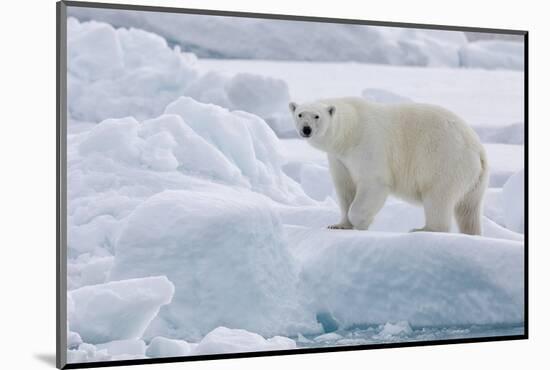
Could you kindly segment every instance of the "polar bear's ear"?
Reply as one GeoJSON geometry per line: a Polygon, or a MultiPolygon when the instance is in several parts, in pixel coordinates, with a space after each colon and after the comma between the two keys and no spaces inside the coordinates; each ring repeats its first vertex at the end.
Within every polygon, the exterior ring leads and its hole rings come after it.
{"type": "Polygon", "coordinates": [[[327,108],[327,110],[330,116],[333,116],[335,112],[335,108],[336,110],[335,106],[331,105],[327,108]]]}
{"type": "Polygon", "coordinates": [[[290,102],[289,104],[289,108],[292,113],[294,113],[297,107],[297,104],[293,102],[290,102]]]}

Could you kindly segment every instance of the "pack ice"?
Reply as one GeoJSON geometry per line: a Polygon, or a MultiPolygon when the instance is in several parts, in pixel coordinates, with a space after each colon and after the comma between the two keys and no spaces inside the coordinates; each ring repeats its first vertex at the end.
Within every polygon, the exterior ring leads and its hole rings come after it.
{"type": "Polygon", "coordinates": [[[71,8],[69,14],[82,20],[99,20],[121,27],[137,27],[151,31],[191,50],[200,57],[208,58],[319,61],[349,61],[397,65],[448,67],[500,68],[523,69],[523,57],[520,43],[504,40],[468,42],[463,32],[425,30],[394,27],[385,27],[276,20],[265,20],[216,16],[129,11],[123,12],[104,9],[71,8]]]}
{"type": "Polygon", "coordinates": [[[294,132],[292,121],[287,114],[287,104],[290,99],[287,84],[283,80],[243,73],[231,77],[218,72],[201,69],[194,54],[181,52],[179,45],[171,49],[163,37],[137,29],[114,28],[108,24],[93,21],[82,23],[70,17],[67,24],[68,86],[68,108],[73,119],[86,122],[96,122],[109,118],[120,118],[131,116],[141,120],[158,116],[170,102],[183,95],[192,97],[200,102],[211,103],[234,110],[243,110],[256,114],[265,119],[277,133],[284,135],[294,132]]]}
{"type": "MultiPolygon", "coordinates": [[[[232,76],[202,70],[199,58],[168,46],[164,38],[138,29],[116,29],[104,23],[69,20],[69,54],[68,201],[68,357],[71,362],[285,349],[303,345],[342,340],[342,331],[357,327],[373,327],[378,341],[409,335],[416,329],[479,325],[514,325],[523,323],[523,171],[505,160],[518,150],[518,129],[514,127],[485,133],[493,142],[493,156],[505,163],[493,170],[498,179],[486,198],[483,238],[455,234],[405,233],[424,222],[421,209],[391,198],[369,232],[325,230],[326,225],[338,221],[338,211],[325,159],[299,141],[279,138],[273,129],[284,120],[282,105],[288,94],[287,81],[251,74],[232,76]],[[336,329],[340,334],[323,335],[336,329]]],[[[390,103],[408,99],[404,96],[365,87],[365,94],[390,103]]]]}

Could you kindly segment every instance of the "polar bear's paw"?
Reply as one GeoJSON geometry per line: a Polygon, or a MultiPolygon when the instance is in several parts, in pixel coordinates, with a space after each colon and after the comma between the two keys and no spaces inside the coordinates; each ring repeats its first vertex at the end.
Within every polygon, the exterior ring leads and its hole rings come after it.
{"type": "Polygon", "coordinates": [[[416,232],[449,232],[448,228],[442,228],[444,227],[438,228],[433,228],[425,226],[426,227],[420,228],[415,228],[410,230],[409,232],[413,233],[416,232]]]}
{"type": "Polygon", "coordinates": [[[339,224],[330,225],[326,228],[331,229],[352,229],[353,227],[351,224],[347,223],[337,223],[339,224]]]}

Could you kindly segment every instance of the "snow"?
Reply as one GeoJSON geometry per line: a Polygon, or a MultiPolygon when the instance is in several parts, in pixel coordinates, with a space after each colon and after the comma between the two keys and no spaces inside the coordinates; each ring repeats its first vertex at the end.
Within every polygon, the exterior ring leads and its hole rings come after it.
{"type": "Polygon", "coordinates": [[[489,187],[502,187],[509,178],[524,167],[524,146],[505,144],[487,144],[484,145],[486,149],[488,158],[490,174],[489,187]]]}
{"type": "MultiPolygon", "coordinates": [[[[190,128],[180,116],[168,114],[147,121],[142,123],[139,135],[148,145],[142,152],[141,157],[150,168],[157,171],[169,171],[182,170],[231,183],[243,184],[247,182],[241,177],[241,172],[237,163],[233,163],[216,148],[190,128]],[[202,158],[199,163],[193,158],[202,158]]],[[[254,160],[252,156],[245,159],[254,160]]],[[[221,133],[225,131],[220,128],[221,133]]]]}
{"type": "Polygon", "coordinates": [[[391,337],[411,334],[413,330],[412,329],[407,321],[401,321],[396,323],[391,323],[389,322],[383,325],[382,330],[377,335],[381,337],[386,339],[391,337]]]}
{"type": "Polygon", "coordinates": [[[308,347],[313,348],[343,346],[364,345],[380,343],[395,343],[404,342],[431,341],[445,339],[455,339],[489,337],[519,335],[523,332],[523,328],[519,326],[501,327],[503,326],[464,326],[442,327],[426,327],[418,328],[412,327],[405,321],[394,323],[390,322],[380,325],[375,325],[347,330],[336,333],[331,333],[331,336],[321,335],[326,340],[320,341],[315,341],[302,336],[302,340],[297,342],[303,347],[308,347]]]}
{"type": "MultiPolygon", "coordinates": [[[[257,115],[261,117],[271,118],[271,116],[280,112],[286,113],[288,108],[288,103],[290,98],[287,84],[283,80],[246,73],[242,73],[229,80],[225,87],[228,97],[234,109],[246,111],[257,115]]],[[[289,119],[290,125],[290,129],[294,129],[291,119],[289,119]]]]}
{"type": "Polygon", "coordinates": [[[147,356],[152,358],[159,357],[172,357],[185,356],[190,355],[194,347],[193,344],[187,342],[183,340],[175,340],[159,336],[154,338],[153,338],[147,348],[146,353],[147,356]]]}
{"type": "Polygon", "coordinates": [[[208,184],[221,183],[260,192],[280,202],[296,204],[314,204],[301,188],[282,171],[279,141],[263,120],[251,114],[243,112],[230,112],[218,106],[199,103],[189,98],[180,98],[166,107],[166,114],[140,123],[132,117],[105,120],[89,129],[69,136],[68,143],[72,164],[68,170],[69,224],[68,235],[69,255],[76,257],[69,261],[69,287],[76,288],[83,285],[104,283],[113,262],[114,247],[126,218],[146,198],[165,189],[183,189],[193,187],[208,180],[208,184]]]}
{"type": "Polygon", "coordinates": [[[73,349],[78,347],[79,345],[83,343],[83,342],[79,334],[68,330],[67,333],[67,348],[73,349]]]}
{"type": "MultiPolygon", "coordinates": [[[[167,106],[165,113],[179,115],[192,129],[220,151],[227,158],[237,166],[242,174],[247,177],[251,184],[253,189],[266,193],[280,200],[284,197],[280,191],[293,191],[298,189],[287,189],[288,185],[284,181],[285,177],[280,168],[280,161],[277,137],[261,119],[251,114],[239,111],[231,112],[217,106],[199,103],[188,97],[182,97],[167,106]]],[[[206,167],[203,162],[200,167],[206,167]]],[[[193,153],[195,159],[197,153],[193,153]]]]}
{"type": "Polygon", "coordinates": [[[208,333],[198,342],[192,343],[181,340],[170,339],[163,337],[154,337],[148,345],[142,340],[138,339],[117,340],[95,345],[87,343],[82,343],[75,349],[68,349],[68,363],[150,358],[167,357],[192,356],[225,353],[238,353],[260,351],[286,350],[296,348],[296,342],[292,339],[280,336],[275,336],[267,339],[255,333],[240,329],[231,329],[221,326],[208,333]]]}
{"type": "Polygon", "coordinates": [[[213,103],[234,110],[245,110],[263,117],[278,133],[283,134],[291,132],[293,128],[292,122],[286,114],[289,97],[287,84],[282,80],[244,73],[231,77],[218,73],[201,70],[193,53],[182,53],[179,47],[170,48],[164,39],[155,34],[136,29],[114,28],[108,24],[95,22],[79,22],[73,18],[68,19],[68,90],[69,112],[72,118],[77,120],[98,122],[110,118],[123,118],[129,116],[142,120],[158,116],[170,102],[183,95],[189,96],[206,103],[213,103]]]}
{"type": "Polygon", "coordinates": [[[206,335],[197,346],[193,354],[200,355],[226,353],[238,353],[258,351],[268,351],[290,349],[296,348],[296,344],[294,340],[278,336],[273,337],[266,340],[260,335],[240,329],[231,329],[224,327],[219,327],[206,335]]]}
{"type": "Polygon", "coordinates": [[[106,343],[96,345],[96,349],[101,350],[106,350],[109,354],[114,356],[123,355],[140,356],[144,356],[145,352],[146,346],[144,341],[139,339],[127,339],[125,340],[121,340],[113,341],[106,343]]]}
{"type": "Polygon", "coordinates": [[[366,99],[370,101],[380,103],[386,104],[409,103],[413,101],[406,97],[397,94],[387,90],[375,88],[367,88],[362,91],[361,95],[366,99]]]}
{"type": "Polygon", "coordinates": [[[69,349],[67,352],[67,359],[68,363],[78,363],[104,361],[123,360],[138,359],[147,358],[144,354],[145,348],[145,343],[140,340],[124,340],[120,341],[114,341],[102,344],[94,345],[87,343],[83,343],[76,349],[69,349]]]}
{"type": "Polygon", "coordinates": [[[507,144],[524,145],[524,127],[523,123],[513,123],[515,124],[503,125],[498,127],[476,126],[473,127],[479,136],[482,142],[489,143],[498,143],[507,144]]]}
{"type": "MultiPolygon", "coordinates": [[[[198,59],[158,35],[138,29],[115,28],[102,22],[82,22],[69,18],[69,62],[68,189],[68,359],[74,362],[288,349],[298,346],[325,346],[468,337],[521,333],[523,321],[523,205],[524,193],[523,72],[513,70],[425,68],[355,63],[321,63],[198,59]],[[424,224],[423,209],[390,197],[368,232],[329,230],[325,227],[338,221],[339,211],[325,155],[297,138],[287,106],[288,100],[305,101],[321,97],[353,95],[388,104],[412,101],[440,104],[463,116],[478,133],[488,152],[491,179],[484,206],[483,237],[456,234],[407,233],[424,224]]],[[[374,44],[387,49],[387,63],[449,66],[465,43],[461,34],[386,30],[369,31],[374,44]],[[391,46],[378,41],[382,39],[392,40],[391,46]],[[441,51],[441,45],[455,45],[441,51]]],[[[278,43],[282,56],[287,44],[278,43]]],[[[197,36],[178,32],[182,38],[197,36]]],[[[218,33],[220,23],[211,25],[218,33]]]]}
{"type": "Polygon", "coordinates": [[[498,68],[521,68],[522,48],[521,43],[508,41],[480,41],[469,44],[463,32],[371,26],[244,18],[217,16],[161,13],[137,11],[77,8],[69,8],[69,14],[83,20],[93,19],[108,22],[119,27],[138,27],[158,34],[203,58],[287,60],[320,61],[354,61],[358,62],[399,65],[498,68]]]}
{"type": "Polygon", "coordinates": [[[305,164],[300,168],[299,182],[307,195],[316,200],[322,201],[334,194],[334,187],[332,183],[329,171],[327,167],[313,164],[305,164]]]}
{"type": "Polygon", "coordinates": [[[302,344],[308,343],[312,343],[313,341],[305,337],[300,333],[298,333],[296,342],[302,344]]]}
{"type": "Polygon", "coordinates": [[[139,30],[116,29],[104,23],[92,22],[81,23],[70,17],[67,24],[68,82],[68,98],[69,114],[76,119],[96,122],[109,118],[119,118],[132,115],[138,119],[150,118],[160,114],[167,104],[182,93],[191,80],[198,77],[198,72],[194,66],[195,58],[192,54],[181,53],[178,48],[172,49],[168,47],[165,40],[157,35],[139,30]]]}
{"type": "Polygon", "coordinates": [[[84,342],[93,344],[109,342],[115,340],[140,338],[151,321],[157,314],[161,306],[170,303],[174,292],[174,285],[164,277],[150,277],[144,278],[110,282],[104,284],[90,285],[67,292],[71,307],[68,311],[68,320],[71,328],[80,335],[84,342]]]}
{"type": "Polygon", "coordinates": [[[101,257],[94,257],[89,253],[82,253],[73,261],[68,266],[68,274],[72,277],[69,283],[69,289],[74,289],[82,286],[100,284],[105,282],[109,272],[112,267],[115,258],[111,256],[101,257]]]}
{"type": "Polygon", "coordinates": [[[80,363],[98,361],[106,361],[111,359],[111,357],[106,350],[97,350],[95,346],[87,343],[83,343],[76,349],[69,349],[67,352],[67,363],[80,363]]]}
{"type": "Polygon", "coordinates": [[[499,225],[505,227],[504,214],[504,208],[502,198],[502,188],[487,188],[484,199],[484,215],[499,225]]]}
{"type": "MultiPolygon", "coordinates": [[[[168,103],[183,95],[190,96],[199,101],[216,104],[232,110],[241,109],[260,115],[280,136],[294,135],[292,123],[288,116],[285,101],[289,96],[294,99],[313,98],[351,94],[360,96],[364,89],[368,97],[383,101],[394,101],[401,98],[444,105],[462,115],[474,125],[487,125],[499,115],[504,119],[518,121],[523,118],[522,108],[523,98],[510,96],[506,105],[494,107],[494,93],[522,93],[523,82],[518,73],[503,71],[493,74],[482,71],[468,71],[430,68],[430,78],[424,76],[428,70],[419,70],[411,74],[407,69],[351,63],[342,64],[326,63],[304,69],[302,62],[213,61],[197,60],[194,54],[181,52],[179,47],[171,47],[158,35],[136,29],[114,28],[107,24],[96,22],[79,22],[73,18],[68,18],[68,86],[69,114],[76,120],[98,122],[105,119],[132,116],[139,120],[157,117],[168,103]],[[323,83],[325,77],[334,73],[360,76],[354,80],[332,81],[329,87],[323,83]],[[485,104],[469,104],[480,96],[487,96],[485,104]],[[488,90],[477,95],[468,94],[471,88],[488,90]],[[462,79],[456,77],[469,73],[472,78],[462,79]],[[439,94],[431,94],[432,88],[438,88],[439,94]],[[477,107],[478,112],[473,116],[471,107],[477,107]],[[442,88],[446,84],[448,89],[444,94],[442,88]],[[513,83],[517,88],[508,88],[513,83]]],[[[446,37],[434,36],[437,32],[425,39],[443,40],[452,39],[456,42],[461,38],[450,32],[446,37]]],[[[412,36],[410,43],[414,44],[418,33],[408,29],[407,39],[412,36]]],[[[400,32],[389,28],[380,28],[392,35],[400,32]]]]}
{"type": "Polygon", "coordinates": [[[246,73],[239,73],[231,77],[221,73],[209,71],[202,73],[199,78],[191,82],[184,94],[201,102],[215,104],[233,110],[243,110],[257,115],[265,119],[266,123],[280,136],[288,135],[294,131],[294,125],[292,119],[287,115],[289,97],[288,86],[283,80],[246,73]]]}
{"type": "Polygon", "coordinates": [[[401,67],[389,65],[376,65],[350,62],[344,63],[322,63],[278,61],[200,59],[201,67],[232,76],[243,72],[284,80],[288,85],[291,100],[299,103],[328,97],[351,96],[361,96],[365,89],[375,89],[387,91],[418,103],[426,103],[440,105],[458,114],[474,127],[488,127],[492,129],[524,121],[524,72],[512,70],[495,70],[401,67]]]}
{"type": "Polygon", "coordinates": [[[524,233],[524,222],[525,217],[524,212],[525,207],[524,202],[525,197],[524,190],[525,175],[523,169],[507,179],[509,180],[504,185],[502,192],[504,207],[504,222],[507,228],[508,228],[519,233],[524,233]]]}
{"type": "Polygon", "coordinates": [[[498,69],[508,69],[523,70],[524,66],[524,48],[523,43],[511,41],[497,40],[480,40],[463,45],[459,50],[460,60],[460,64],[467,67],[475,68],[498,69]]]}
{"type": "Polygon", "coordinates": [[[323,334],[316,337],[314,339],[315,342],[319,342],[336,341],[343,338],[342,335],[335,333],[325,333],[327,334],[323,334]]]}

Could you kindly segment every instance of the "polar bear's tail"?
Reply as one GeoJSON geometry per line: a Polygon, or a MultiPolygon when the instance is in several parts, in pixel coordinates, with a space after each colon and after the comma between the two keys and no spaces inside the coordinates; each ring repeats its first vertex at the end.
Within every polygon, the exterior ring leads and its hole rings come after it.
{"type": "Polygon", "coordinates": [[[455,217],[461,233],[473,235],[481,235],[482,229],[481,222],[482,218],[483,200],[484,195],[489,179],[489,170],[485,151],[482,149],[480,153],[481,169],[480,176],[474,185],[455,206],[455,217]]]}

